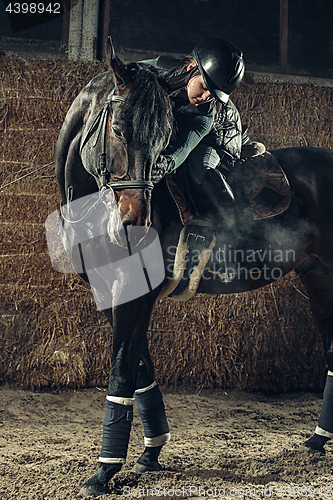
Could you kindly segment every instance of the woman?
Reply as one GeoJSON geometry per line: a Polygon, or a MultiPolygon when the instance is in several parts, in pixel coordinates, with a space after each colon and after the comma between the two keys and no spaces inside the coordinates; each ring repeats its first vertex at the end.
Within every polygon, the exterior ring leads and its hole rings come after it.
{"type": "Polygon", "coordinates": [[[242,52],[230,42],[220,39],[211,39],[203,42],[196,46],[192,53],[191,57],[182,62],[174,58],[161,56],[153,60],[146,61],[160,70],[168,85],[178,128],[176,139],[159,158],[152,171],[152,182],[157,183],[167,174],[176,173],[176,180],[188,200],[201,217],[208,218],[218,230],[222,227],[227,231],[229,245],[235,249],[240,245],[252,250],[257,246],[250,236],[254,222],[251,207],[237,204],[233,193],[239,191],[239,186],[233,186],[233,192],[226,180],[226,176],[231,171],[235,161],[245,156],[251,156],[256,149],[255,154],[262,154],[266,148],[259,143],[252,144],[247,135],[247,127],[242,129],[240,114],[229,97],[242,80],[245,68],[242,52]],[[246,242],[240,238],[240,226],[246,227],[246,242]],[[252,150],[246,155],[245,149],[252,150]]]}
{"type": "Polygon", "coordinates": [[[230,42],[220,39],[211,39],[203,42],[196,46],[191,56],[182,61],[171,57],[161,56],[156,59],[145,61],[160,70],[168,85],[174,109],[178,132],[175,140],[160,157],[153,169],[152,181],[157,184],[165,175],[176,172],[183,186],[185,178],[189,182],[186,191],[191,193],[191,199],[198,203],[202,193],[209,193],[205,198],[205,206],[198,207],[201,213],[220,213],[225,203],[221,198],[225,192],[229,202],[233,200],[232,192],[228,190],[222,174],[216,167],[230,170],[235,160],[240,159],[242,147],[252,144],[247,135],[246,131],[242,131],[240,116],[229,96],[242,80],[245,68],[242,52],[230,42]]]}

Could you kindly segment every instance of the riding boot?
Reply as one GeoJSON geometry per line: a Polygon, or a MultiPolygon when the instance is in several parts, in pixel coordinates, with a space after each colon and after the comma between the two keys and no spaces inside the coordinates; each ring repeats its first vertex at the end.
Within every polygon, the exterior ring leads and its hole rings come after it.
{"type": "Polygon", "coordinates": [[[208,169],[201,187],[200,195],[196,200],[196,207],[201,216],[205,217],[211,221],[215,228],[219,247],[219,257],[224,256],[224,266],[234,275],[240,272],[255,268],[259,271],[261,270],[261,264],[259,252],[254,237],[254,220],[251,207],[249,203],[247,204],[240,192],[240,187],[232,190],[225,177],[218,169],[208,169]]]}
{"type": "Polygon", "coordinates": [[[228,225],[234,221],[228,220],[225,214],[231,212],[235,209],[235,200],[233,192],[226,180],[226,178],[218,169],[207,169],[203,183],[195,198],[195,204],[197,209],[201,216],[203,216],[212,221],[214,226],[218,227],[223,221],[223,225],[228,225]]]}

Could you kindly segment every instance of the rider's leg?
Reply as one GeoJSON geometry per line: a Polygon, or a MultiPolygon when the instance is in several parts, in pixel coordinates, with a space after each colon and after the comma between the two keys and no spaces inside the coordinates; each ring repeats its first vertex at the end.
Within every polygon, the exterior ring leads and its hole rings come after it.
{"type": "MultiPolygon", "coordinates": [[[[254,234],[254,220],[251,206],[243,195],[241,187],[235,184],[230,188],[225,176],[221,171],[225,171],[218,152],[213,148],[202,143],[190,155],[189,160],[188,171],[195,189],[195,206],[200,215],[210,219],[219,235],[223,235],[224,245],[228,250],[232,250],[233,261],[228,262],[229,268],[244,268],[261,267],[254,234]]],[[[227,166],[226,172],[230,171],[233,167],[227,166]]]]}
{"type": "Polygon", "coordinates": [[[226,213],[229,209],[234,209],[234,195],[229,185],[227,183],[225,177],[217,168],[222,160],[215,149],[201,142],[189,156],[188,161],[188,174],[190,178],[191,190],[191,194],[196,208],[200,215],[209,219],[216,225],[223,223],[225,224],[227,220],[226,213]]]}
{"type": "Polygon", "coordinates": [[[216,227],[221,226],[233,232],[239,231],[238,226],[244,218],[246,221],[246,227],[248,227],[249,222],[253,223],[252,210],[244,197],[240,204],[241,190],[240,186],[234,185],[231,188],[227,181],[225,173],[232,171],[232,161],[223,161],[215,149],[201,142],[189,156],[188,161],[188,172],[194,192],[193,196],[198,212],[212,221],[216,227]]]}

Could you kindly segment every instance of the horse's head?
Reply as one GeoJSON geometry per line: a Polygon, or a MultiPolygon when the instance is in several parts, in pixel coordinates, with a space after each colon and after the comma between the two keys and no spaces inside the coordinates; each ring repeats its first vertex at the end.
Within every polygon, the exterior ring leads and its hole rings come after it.
{"type": "Polygon", "coordinates": [[[151,193],[153,186],[150,180],[151,169],[158,156],[169,142],[173,128],[173,117],[171,104],[164,81],[160,77],[155,69],[145,64],[132,63],[125,65],[116,55],[110,41],[108,60],[115,84],[114,90],[109,98],[110,106],[106,119],[105,138],[105,156],[106,182],[115,192],[121,221],[126,224],[149,226],[151,222],[151,193]]]}

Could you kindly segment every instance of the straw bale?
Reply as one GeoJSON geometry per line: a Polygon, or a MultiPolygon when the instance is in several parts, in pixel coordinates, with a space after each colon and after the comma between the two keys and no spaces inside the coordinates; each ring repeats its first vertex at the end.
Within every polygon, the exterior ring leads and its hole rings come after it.
{"type": "Polygon", "coordinates": [[[48,253],[40,253],[40,254],[32,252],[27,254],[23,254],[19,252],[17,254],[13,254],[6,256],[0,256],[0,265],[3,272],[0,280],[2,283],[7,282],[15,283],[17,286],[24,285],[28,287],[40,287],[38,286],[60,287],[66,279],[67,274],[58,272],[52,267],[48,253]]]}
{"type": "Polygon", "coordinates": [[[13,251],[19,254],[23,254],[34,253],[38,254],[47,252],[47,248],[45,236],[45,225],[40,223],[38,224],[13,224],[0,222],[1,246],[1,255],[11,254],[13,251]]]}
{"type": "Polygon", "coordinates": [[[49,128],[49,129],[30,130],[16,128],[18,129],[8,129],[4,134],[4,142],[1,153],[2,159],[7,161],[18,162],[30,163],[37,166],[41,166],[54,160],[54,148],[59,132],[60,131],[49,128]]]}
{"type": "MultiPolygon", "coordinates": [[[[18,194],[26,194],[37,193],[43,195],[52,195],[54,200],[54,206],[59,207],[60,202],[59,193],[59,189],[56,180],[54,169],[48,169],[44,170],[44,173],[34,174],[22,180],[17,180],[22,176],[35,170],[36,166],[32,165],[26,168],[22,168],[20,172],[11,174],[6,173],[4,182],[0,183],[0,187],[5,185],[13,181],[18,181],[2,190],[7,195],[15,196],[18,194]]],[[[0,162],[0,170],[1,168],[1,160],[0,162]]]]}
{"type": "Polygon", "coordinates": [[[316,390],[321,388],[325,377],[326,367],[321,340],[312,320],[307,299],[294,289],[303,287],[293,273],[282,280],[261,290],[227,296],[198,296],[185,304],[174,304],[166,299],[156,306],[149,329],[149,340],[151,353],[154,360],[158,378],[161,383],[174,385],[183,384],[200,387],[237,387],[245,389],[270,391],[303,390],[307,389],[316,390]]]}
{"type": "MultiPolygon", "coordinates": [[[[2,192],[0,209],[1,239],[0,261],[3,270],[0,287],[0,375],[2,380],[34,389],[76,387],[107,384],[112,348],[111,329],[102,313],[97,311],[89,286],[74,274],[59,274],[52,267],[46,250],[44,227],[45,220],[60,204],[53,166],[41,172],[16,183],[2,192]]],[[[166,299],[155,306],[148,331],[148,338],[158,382],[171,385],[184,384],[200,387],[236,387],[252,390],[278,391],[322,388],[326,369],[321,341],[310,314],[308,301],[299,291],[305,293],[298,278],[292,273],[279,282],[258,291],[227,296],[198,296],[183,305],[166,299]]],[[[0,186],[54,160],[55,143],[67,110],[78,93],[95,75],[106,70],[102,63],[67,63],[55,61],[38,61],[1,57],[0,62],[0,128],[3,140],[0,146],[0,186]]],[[[243,123],[248,125],[251,139],[263,142],[269,148],[305,145],[332,147],[332,89],[306,85],[254,83],[247,79],[232,95],[241,115],[243,123]]]]}
{"type": "Polygon", "coordinates": [[[21,223],[44,223],[47,217],[53,212],[58,209],[58,203],[54,196],[45,194],[23,194],[17,193],[15,196],[10,194],[4,193],[1,198],[1,207],[0,209],[1,221],[14,224],[21,223]]]}
{"type": "MultiPolygon", "coordinates": [[[[59,275],[59,279],[53,283],[53,286],[48,285],[28,286],[26,284],[20,285],[13,283],[0,283],[0,315],[28,315],[37,316],[52,304],[60,303],[62,304],[70,301],[74,305],[75,300],[75,310],[80,312],[80,318],[82,318],[82,304],[89,303],[93,300],[89,285],[85,283],[76,275],[59,275]]],[[[91,321],[90,316],[85,318],[85,320],[89,326],[91,321]]]]}
{"type": "Polygon", "coordinates": [[[242,83],[233,94],[233,100],[240,112],[243,123],[248,125],[251,138],[265,143],[269,149],[302,145],[317,146],[328,148],[332,147],[332,128],[333,110],[331,104],[333,97],[333,89],[329,87],[319,87],[312,85],[296,85],[291,83],[277,84],[266,83],[254,84],[242,83]]]}
{"type": "Polygon", "coordinates": [[[63,121],[68,108],[80,90],[97,74],[105,71],[106,67],[103,63],[66,63],[58,61],[50,61],[27,60],[20,58],[1,57],[0,62],[0,121],[3,127],[23,125],[32,128],[41,128],[41,123],[55,126],[63,121]]]}
{"type": "Polygon", "coordinates": [[[110,331],[105,332],[105,318],[95,310],[91,301],[79,302],[81,315],[72,315],[76,310],[78,303],[72,300],[62,301],[58,299],[43,309],[36,309],[40,314],[33,314],[16,316],[12,315],[0,316],[0,344],[2,344],[2,354],[0,358],[0,370],[3,380],[7,380],[37,389],[50,386],[60,388],[71,386],[78,387],[87,385],[88,373],[92,383],[95,384],[106,381],[110,363],[110,352],[111,340],[110,331]],[[85,322],[85,318],[89,318],[90,322],[85,322]],[[84,323],[85,329],[81,328],[84,323]]]}

